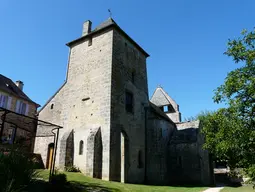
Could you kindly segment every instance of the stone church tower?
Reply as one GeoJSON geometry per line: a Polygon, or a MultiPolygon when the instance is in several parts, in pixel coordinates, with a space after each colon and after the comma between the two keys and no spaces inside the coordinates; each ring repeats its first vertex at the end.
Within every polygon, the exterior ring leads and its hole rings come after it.
{"type": "MultiPolygon", "coordinates": [[[[143,183],[145,171],[145,131],[146,107],[149,104],[146,65],[146,59],[149,55],[117,25],[113,19],[110,18],[91,31],[91,21],[85,22],[83,26],[82,37],[68,43],[70,49],[66,81],[60,88],[48,101],[39,112],[39,119],[47,121],[63,126],[61,130],[58,145],[56,163],[56,167],[63,168],[66,166],[75,165],[84,173],[89,176],[110,180],[137,183],[143,183]]],[[[53,142],[53,138],[43,138],[37,137],[35,145],[35,153],[40,153],[46,167],[49,166],[49,162],[50,148],[53,142]]],[[[43,126],[38,126],[37,134],[44,132],[43,126]]]]}

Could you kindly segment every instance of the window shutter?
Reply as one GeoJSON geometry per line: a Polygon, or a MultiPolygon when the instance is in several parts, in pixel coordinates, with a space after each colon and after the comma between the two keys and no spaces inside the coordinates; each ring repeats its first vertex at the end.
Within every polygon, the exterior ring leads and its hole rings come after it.
{"type": "Polygon", "coordinates": [[[7,109],[10,110],[11,109],[11,105],[12,97],[8,96],[8,98],[7,109]]]}
{"type": "Polygon", "coordinates": [[[29,110],[29,105],[27,103],[26,106],[25,114],[27,117],[29,110]]]}
{"type": "Polygon", "coordinates": [[[6,109],[7,108],[7,104],[8,96],[4,95],[2,95],[1,98],[1,106],[0,104],[1,107],[6,109]]]}
{"type": "Polygon", "coordinates": [[[20,101],[18,100],[17,99],[15,112],[18,113],[19,113],[20,105],[20,101]]]}

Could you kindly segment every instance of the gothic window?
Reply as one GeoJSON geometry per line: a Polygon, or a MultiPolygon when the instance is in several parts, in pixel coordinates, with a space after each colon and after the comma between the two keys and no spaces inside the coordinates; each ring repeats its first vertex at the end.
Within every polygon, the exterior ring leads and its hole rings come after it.
{"type": "Polygon", "coordinates": [[[81,140],[79,144],[79,155],[83,155],[84,142],[81,140]]]}
{"type": "Polygon", "coordinates": [[[51,107],[49,108],[53,109],[54,108],[54,104],[51,104],[51,107]]]}
{"type": "Polygon", "coordinates": [[[127,112],[132,113],[133,113],[133,101],[134,103],[133,98],[133,94],[130,92],[126,91],[126,102],[125,107],[127,112]]]}

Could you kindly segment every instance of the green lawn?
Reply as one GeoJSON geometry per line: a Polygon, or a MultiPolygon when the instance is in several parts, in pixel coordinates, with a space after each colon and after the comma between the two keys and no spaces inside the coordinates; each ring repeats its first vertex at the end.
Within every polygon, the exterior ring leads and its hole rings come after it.
{"type": "Polygon", "coordinates": [[[254,191],[251,185],[247,185],[249,186],[234,187],[224,187],[223,191],[222,189],[221,192],[255,192],[255,189],[254,191]]]}
{"type": "MultiPolygon", "coordinates": [[[[67,180],[75,185],[80,189],[75,191],[85,192],[86,191],[108,192],[161,192],[200,192],[204,191],[207,187],[180,187],[158,186],[149,186],[143,185],[125,184],[117,182],[104,181],[99,179],[95,179],[87,177],[80,173],[63,172],[67,175],[67,180]]],[[[40,170],[39,173],[39,177],[44,179],[48,179],[48,176],[49,172],[44,170],[40,170]]]]}

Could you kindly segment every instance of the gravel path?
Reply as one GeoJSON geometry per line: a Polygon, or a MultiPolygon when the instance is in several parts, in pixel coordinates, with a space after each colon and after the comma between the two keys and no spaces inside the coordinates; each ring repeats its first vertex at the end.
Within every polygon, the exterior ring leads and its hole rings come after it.
{"type": "Polygon", "coordinates": [[[214,188],[210,188],[202,192],[220,192],[222,188],[223,189],[225,187],[212,187],[214,188]]]}

